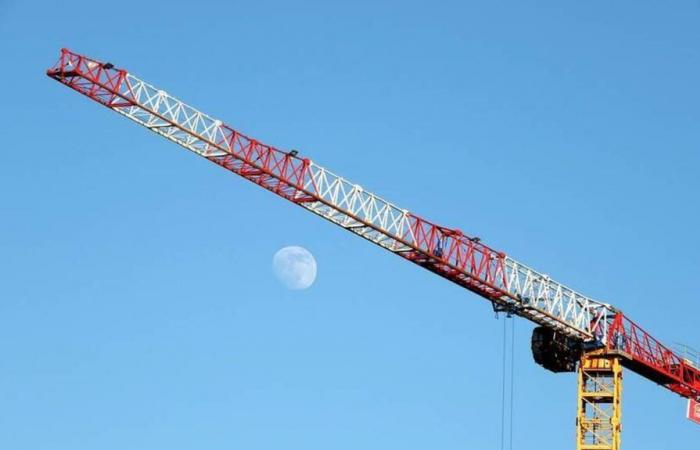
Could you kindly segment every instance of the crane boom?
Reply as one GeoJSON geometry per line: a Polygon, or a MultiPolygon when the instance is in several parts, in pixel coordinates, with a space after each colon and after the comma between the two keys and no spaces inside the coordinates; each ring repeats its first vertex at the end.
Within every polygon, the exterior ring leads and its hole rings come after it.
{"type": "Polygon", "coordinates": [[[523,317],[574,342],[618,353],[624,365],[651,380],[685,397],[700,400],[700,370],[654,338],[617,309],[608,304],[589,298],[469,236],[456,229],[438,225],[382,199],[293,151],[282,151],[243,134],[143,81],[124,70],[62,48],[59,60],[46,74],[52,78],[191,151],[358,235],[491,301],[495,309],[523,317]]]}

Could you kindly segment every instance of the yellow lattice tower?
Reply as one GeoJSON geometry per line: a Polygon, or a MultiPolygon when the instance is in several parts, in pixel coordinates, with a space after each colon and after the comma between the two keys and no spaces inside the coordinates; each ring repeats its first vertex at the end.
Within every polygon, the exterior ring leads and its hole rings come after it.
{"type": "Polygon", "coordinates": [[[597,354],[590,354],[582,356],[578,372],[578,403],[577,426],[577,450],[620,450],[622,378],[622,369],[619,358],[613,355],[597,354]]]}

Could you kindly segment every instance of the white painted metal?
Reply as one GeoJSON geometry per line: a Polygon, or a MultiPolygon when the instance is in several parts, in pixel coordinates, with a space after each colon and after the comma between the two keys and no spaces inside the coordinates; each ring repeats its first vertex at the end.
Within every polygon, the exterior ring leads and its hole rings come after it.
{"type": "MultiPolygon", "coordinates": [[[[505,277],[498,276],[492,283],[506,293],[497,302],[519,315],[567,334],[587,341],[596,339],[605,342],[609,325],[616,311],[609,305],[589,298],[553,280],[547,275],[534,270],[506,256],[504,265],[505,277]]],[[[411,226],[411,216],[407,210],[398,207],[310,161],[302,189],[322,200],[298,203],[303,207],[326,219],[395,253],[422,250],[411,226]]],[[[216,120],[128,73],[120,89],[120,96],[134,101],[135,106],[118,106],[124,99],[117,98],[109,105],[112,109],[158,134],[202,156],[208,157],[231,155],[242,158],[242,150],[225,139],[227,129],[220,120],[216,120]]],[[[262,164],[251,161],[246,163],[261,168],[262,164]]],[[[470,275],[464,272],[461,277],[466,278],[470,275]]],[[[470,239],[465,236],[453,239],[470,239]]]]}

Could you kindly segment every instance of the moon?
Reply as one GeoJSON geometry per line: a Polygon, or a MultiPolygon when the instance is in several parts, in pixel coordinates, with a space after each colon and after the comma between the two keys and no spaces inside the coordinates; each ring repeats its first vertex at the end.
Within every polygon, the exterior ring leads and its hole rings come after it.
{"type": "Polygon", "coordinates": [[[297,246],[287,246],[277,251],[273,257],[273,270],[278,279],[289,289],[298,290],[306,289],[312,285],[315,280],[317,273],[317,265],[315,259],[311,253],[303,247],[297,246]]]}

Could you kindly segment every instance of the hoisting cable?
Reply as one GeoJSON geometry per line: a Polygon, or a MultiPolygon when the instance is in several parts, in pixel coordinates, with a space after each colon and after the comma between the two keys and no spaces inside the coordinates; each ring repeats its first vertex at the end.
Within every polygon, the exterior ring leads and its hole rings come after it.
{"type": "Polygon", "coordinates": [[[504,316],[503,325],[502,356],[502,383],[501,390],[502,388],[501,397],[501,424],[500,449],[505,450],[505,417],[506,395],[506,362],[507,328],[507,322],[504,316]]]}
{"type": "Polygon", "coordinates": [[[513,450],[513,426],[514,404],[514,395],[515,377],[514,379],[515,371],[514,347],[515,343],[515,320],[511,315],[511,351],[510,355],[511,359],[510,364],[510,418],[509,441],[509,450],[513,450]]]}
{"type": "Polygon", "coordinates": [[[503,321],[502,354],[501,407],[500,450],[513,450],[513,418],[515,366],[514,352],[515,338],[515,321],[511,314],[506,314],[503,321]],[[510,335],[510,345],[508,338],[508,325],[507,327],[508,318],[511,318],[510,335]],[[506,424],[508,424],[508,430],[506,430],[506,424]],[[510,361],[507,360],[510,355],[510,361]]]}

